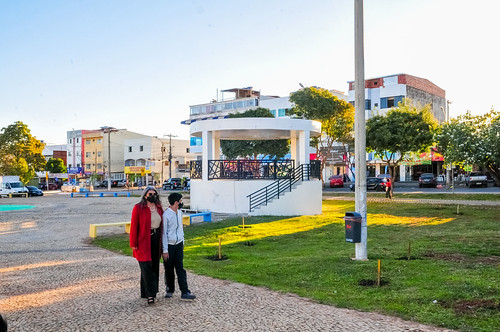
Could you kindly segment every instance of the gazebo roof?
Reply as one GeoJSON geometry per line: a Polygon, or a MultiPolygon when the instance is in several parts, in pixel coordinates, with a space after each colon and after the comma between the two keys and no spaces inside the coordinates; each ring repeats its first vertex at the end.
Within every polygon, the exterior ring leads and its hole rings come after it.
{"type": "Polygon", "coordinates": [[[197,137],[201,137],[203,131],[217,132],[221,140],[225,140],[229,139],[234,140],[261,140],[284,139],[289,139],[301,131],[309,131],[311,137],[317,137],[321,135],[321,123],[317,121],[300,119],[282,118],[227,118],[225,119],[207,120],[194,122],[190,126],[191,135],[197,137]]]}

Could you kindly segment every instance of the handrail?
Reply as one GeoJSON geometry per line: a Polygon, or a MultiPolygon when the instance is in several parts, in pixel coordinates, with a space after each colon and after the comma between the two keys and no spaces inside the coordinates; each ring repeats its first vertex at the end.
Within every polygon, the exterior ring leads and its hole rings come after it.
{"type": "Polygon", "coordinates": [[[248,195],[249,199],[249,210],[250,212],[261,205],[266,205],[271,200],[275,198],[279,198],[286,191],[292,191],[293,185],[300,181],[308,181],[311,176],[311,168],[309,164],[302,164],[294,169],[283,177],[264,187],[248,195]]]}

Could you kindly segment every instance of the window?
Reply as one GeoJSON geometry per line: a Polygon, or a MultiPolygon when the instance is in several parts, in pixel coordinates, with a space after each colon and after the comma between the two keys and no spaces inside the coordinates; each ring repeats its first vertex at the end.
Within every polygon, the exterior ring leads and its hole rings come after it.
{"type": "Polygon", "coordinates": [[[394,101],[394,97],[388,97],[387,100],[387,108],[391,108],[395,106],[394,101]]]}
{"type": "Polygon", "coordinates": [[[76,167],[80,167],[80,166],[79,162],[76,167]]]}
{"type": "Polygon", "coordinates": [[[98,157],[101,157],[101,151],[98,151],[97,154],[98,157]]]}
{"type": "Polygon", "coordinates": [[[98,138],[100,139],[97,139],[97,144],[102,144],[102,139],[98,138]]]}
{"type": "Polygon", "coordinates": [[[98,163],[97,166],[98,169],[102,169],[102,164],[100,163],[98,163]]]}
{"type": "Polygon", "coordinates": [[[86,152],[85,155],[86,158],[89,158],[90,156],[90,152],[86,152]]]}
{"type": "Polygon", "coordinates": [[[68,167],[71,168],[72,166],[72,164],[68,164],[68,167]]]}
{"type": "Polygon", "coordinates": [[[91,166],[91,164],[86,164],[85,168],[88,170],[90,170],[91,166]]]}
{"type": "Polygon", "coordinates": [[[71,157],[72,155],[72,153],[70,152],[68,152],[68,156],[71,157]]]}
{"type": "Polygon", "coordinates": [[[270,110],[271,114],[275,117],[276,117],[276,110],[270,110]]]}
{"type": "Polygon", "coordinates": [[[79,138],[76,138],[76,143],[79,143],[79,138]]]}
{"type": "Polygon", "coordinates": [[[85,144],[90,144],[91,143],[90,139],[87,139],[85,142],[85,144]]]}
{"type": "Polygon", "coordinates": [[[367,99],[365,101],[365,110],[371,110],[371,100],[367,99]]]}
{"type": "Polygon", "coordinates": [[[143,146],[141,145],[139,150],[140,152],[144,151],[143,146]]]}
{"type": "Polygon", "coordinates": [[[132,152],[132,146],[129,146],[128,148],[128,152],[132,152]]]}
{"type": "Polygon", "coordinates": [[[186,153],[189,153],[189,150],[191,149],[187,148],[186,149],[186,153]]]}
{"type": "Polygon", "coordinates": [[[285,111],[287,110],[283,109],[279,109],[278,112],[278,117],[282,117],[285,116],[285,111]]]}
{"type": "Polygon", "coordinates": [[[72,143],[72,139],[70,137],[69,141],[70,145],[72,143]]]}

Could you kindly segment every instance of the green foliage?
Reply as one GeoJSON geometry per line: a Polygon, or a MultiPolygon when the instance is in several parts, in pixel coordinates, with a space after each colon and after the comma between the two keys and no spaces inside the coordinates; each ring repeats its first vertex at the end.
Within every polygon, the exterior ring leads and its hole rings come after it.
{"type": "Polygon", "coordinates": [[[42,171],[46,163],[42,153],[45,144],[33,137],[26,124],[20,121],[18,121],[13,124],[3,128],[0,133],[0,174],[5,175],[18,175],[23,183],[27,183],[30,179],[34,177],[36,171],[42,171]]]}
{"type": "Polygon", "coordinates": [[[390,167],[393,176],[393,169],[408,153],[415,152],[425,152],[431,147],[434,141],[434,135],[438,126],[430,111],[430,105],[426,105],[421,108],[414,105],[408,98],[399,103],[398,107],[390,110],[384,115],[378,115],[369,119],[366,124],[366,145],[368,151],[373,151],[390,167]]]}
{"type": "Polygon", "coordinates": [[[59,158],[50,158],[47,162],[45,168],[45,170],[50,172],[53,173],[66,173],[67,171],[67,169],[65,165],[63,160],[59,158]]]}
{"type": "Polygon", "coordinates": [[[476,165],[487,168],[495,178],[496,182],[500,185],[500,113],[492,109],[489,113],[474,116],[470,112],[453,119],[449,122],[444,124],[437,136],[437,145],[438,149],[443,156],[446,162],[451,162],[458,165],[468,164],[471,165],[476,165]]]}
{"type": "Polygon", "coordinates": [[[311,87],[307,87],[292,93],[289,100],[295,104],[289,114],[308,119],[320,121],[323,135],[318,138],[313,138],[311,144],[317,148],[317,155],[323,155],[322,162],[322,168],[324,167],[327,156],[336,142],[341,143],[346,156],[354,142],[353,137],[354,115],[354,107],[346,101],[339,99],[326,89],[311,87]]]}
{"type": "MultiPolygon", "coordinates": [[[[272,158],[274,157],[278,159],[286,155],[289,151],[289,140],[281,139],[279,140],[221,140],[220,145],[223,153],[227,158],[232,159],[249,156],[255,157],[260,154],[264,155],[268,155],[272,158]]],[[[272,118],[274,117],[268,109],[264,108],[258,108],[239,113],[232,113],[227,116],[230,118],[252,118],[256,117],[265,118],[272,118]]]]}

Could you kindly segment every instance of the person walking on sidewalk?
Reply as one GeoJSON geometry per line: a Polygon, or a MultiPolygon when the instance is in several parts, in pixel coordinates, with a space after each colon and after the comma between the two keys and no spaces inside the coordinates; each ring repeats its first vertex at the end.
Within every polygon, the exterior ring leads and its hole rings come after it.
{"type": "Polygon", "coordinates": [[[181,209],[183,205],[182,200],[182,195],[178,193],[173,193],[168,196],[170,206],[165,211],[163,215],[163,255],[165,275],[166,294],[164,298],[171,298],[175,290],[175,274],[177,275],[178,283],[181,293],[181,298],[191,300],[197,297],[188,290],[187,278],[187,274],[183,266],[184,232],[183,233],[182,214],[181,209]]]}
{"type": "Polygon", "coordinates": [[[132,213],[130,233],[130,246],[133,250],[133,256],[138,260],[141,272],[140,288],[141,292],[141,298],[147,298],[147,304],[153,304],[158,291],[159,277],[159,262],[162,251],[161,246],[162,222],[163,210],[158,193],[154,187],[148,185],[142,194],[140,202],[134,206],[132,213]]]}
{"type": "Polygon", "coordinates": [[[392,185],[391,178],[387,178],[386,187],[386,198],[392,199],[392,185]]]}

